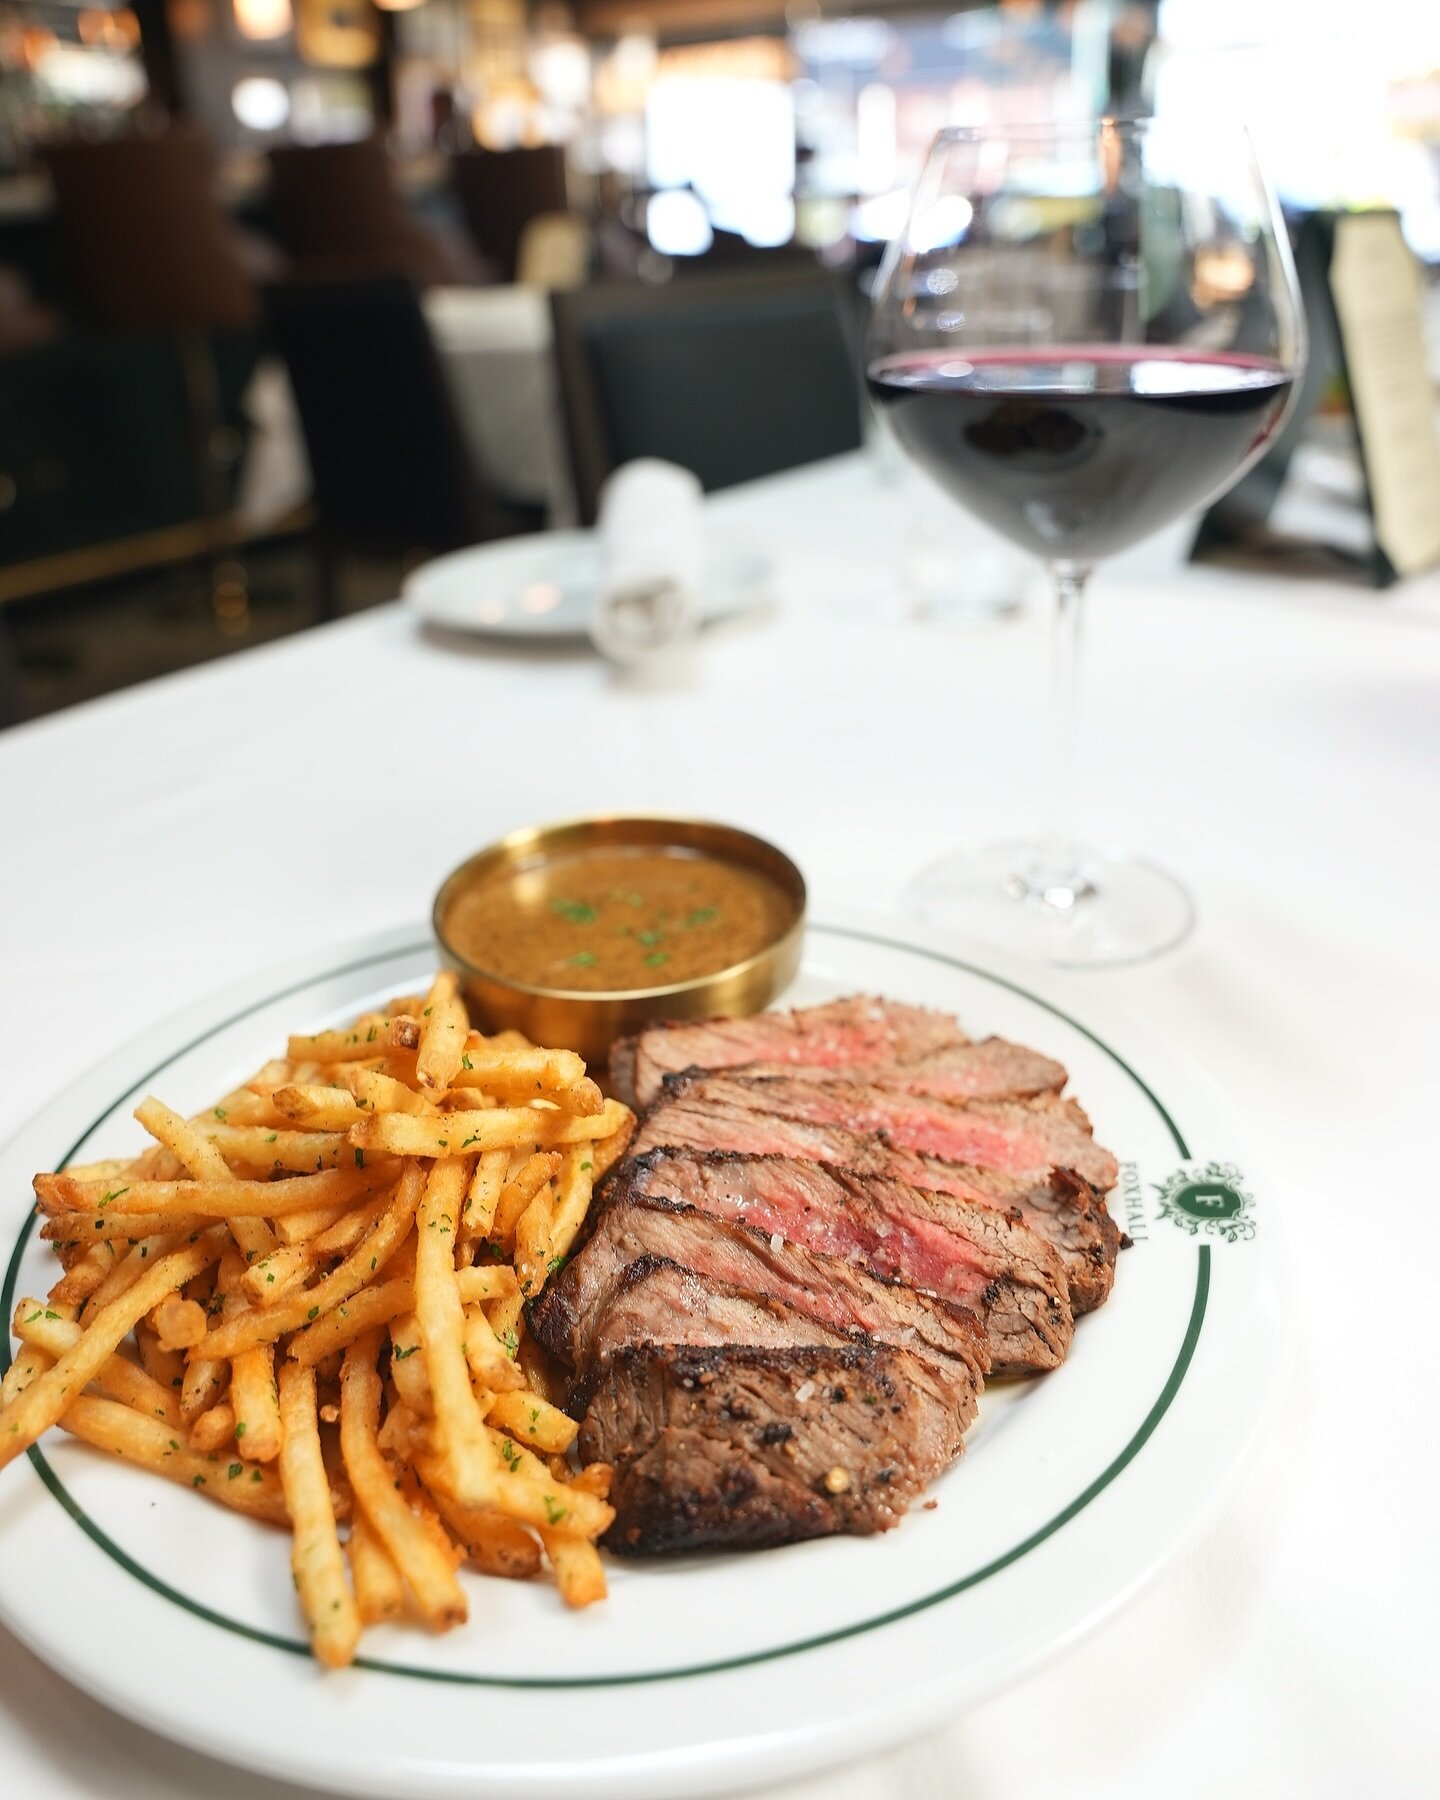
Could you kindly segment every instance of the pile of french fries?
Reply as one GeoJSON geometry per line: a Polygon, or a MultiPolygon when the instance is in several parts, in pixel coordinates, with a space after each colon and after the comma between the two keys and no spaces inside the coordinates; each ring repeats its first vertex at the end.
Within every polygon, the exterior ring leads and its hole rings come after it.
{"type": "Polygon", "coordinates": [[[547,1561],[566,1603],[583,1607],[606,1594],[595,1541],[612,1520],[607,1465],[571,1466],[576,1424],[546,1395],[543,1358],[527,1338],[522,1308],[562,1263],[586,1215],[594,1185],[627,1146],[634,1116],[601,1093],[573,1052],[538,1049],[513,1032],[487,1038],[472,1032],[454,977],[443,973],[424,996],[404,996],[342,1030],[290,1038],[286,1054],[202,1115],[186,1120],[152,1097],[135,1114],[155,1142],[139,1156],[35,1177],[44,1230],[65,1268],[46,1300],[22,1299],[12,1324],[20,1349],[0,1388],[0,1468],[52,1426],[255,1518],[291,1526],[293,1575],[316,1657],[334,1667],[352,1661],[364,1625],[410,1614],[437,1630],[466,1619],[461,1563],[498,1576],[533,1578],[547,1561]]]}

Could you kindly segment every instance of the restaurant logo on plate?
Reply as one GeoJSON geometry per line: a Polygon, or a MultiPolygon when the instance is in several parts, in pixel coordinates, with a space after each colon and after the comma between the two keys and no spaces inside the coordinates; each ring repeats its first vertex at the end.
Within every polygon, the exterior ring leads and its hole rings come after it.
{"type": "Polygon", "coordinates": [[[1233,1164],[1212,1162],[1183,1168],[1156,1188],[1160,1214],[1193,1237],[1203,1232],[1233,1242],[1254,1237],[1256,1228],[1253,1216],[1254,1198],[1244,1189],[1242,1172],[1233,1164]]]}

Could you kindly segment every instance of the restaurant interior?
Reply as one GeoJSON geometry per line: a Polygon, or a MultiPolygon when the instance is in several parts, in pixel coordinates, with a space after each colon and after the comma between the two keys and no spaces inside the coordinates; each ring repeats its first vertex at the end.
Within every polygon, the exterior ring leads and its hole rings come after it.
{"type": "MultiPolygon", "coordinates": [[[[928,143],[942,126],[1161,109],[1223,91],[1240,101],[1293,233],[1307,216],[1354,208],[1394,209],[1422,277],[1422,306],[1433,329],[1440,253],[1440,45],[1428,7],[1318,9],[1270,1],[1069,0],[851,6],[803,0],[285,0],[4,0],[0,7],[0,630],[11,724],[392,598],[429,557],[499,538],[593,524],[605,477],[638,456],[689,467],[707,492],[859,448],[888,454],[862,395],[864,322],[884,244],[898,232],[928,143]]],[[[1310,434],[1335,441],[1343,378],[1317,407],[1310,434]]],[[[1197,554],[1235,553],[1208,532],[1197,554]]]]}
{"type": "Polygon", "coordinates": [[[1401,1800],[1440,1793],[1435,1340],[1395,1275],[1429,1242],[1440,1023],[1440,0],[0,0],[0,1418],[0,1800],[1182,1800],[1401,1800]]]}

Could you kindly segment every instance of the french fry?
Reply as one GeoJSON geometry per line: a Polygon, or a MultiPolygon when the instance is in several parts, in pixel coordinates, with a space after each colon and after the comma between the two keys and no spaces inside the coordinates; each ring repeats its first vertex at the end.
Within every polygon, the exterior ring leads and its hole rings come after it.
{"type": "Polygon", "coordinates": [[[434,1401],[427,1363],[422,1353],[424,1346],[419,1323],[411,1311],[395,1319],[390,1326],[391,1356],[390,1370],[391,1379],[405,1406],[418,1417],[428,1420],[434,1413],[434,1401]]]}
{"type": "Polygon", "coordinates": [[[563,1102],[571,1112],[598,1112],[604,1103],[598,1088],[586,1075],[583,1059],[571,1051],[501,1046],[498,1039],[486,1039],[472,1032],[464,1044],[460,1065],[449,1084],[452,1088],[481,1088],[490,1093],[519,1100],[545,1098],[563,1102]]]}
{"type": "Polygon", "coordinates": [[[504,1245],[511,1243],[519,1220],[562,1165],[562,1152],[540,1152],[531,1155],[523,1161],[517,1171],[506,1180],[488,1233],[495,1242],[504,1245]]]}
{"type": "Polygon", "coordinates": [[[351,1130],[349,1140],[353,1147],[394,1155],[440,1158],[499,1148],[549,1148],[606,1138],[616,1134],[631,1115],[618,1101],[606,1101],[598,1114],[579,1117],[533,1107],[454,1112],[431,1119],[390,1113],[368,1118],[351,1130]]]}
{"type": "Polygon", "coordinates": [[[312,1131],[344,1132],[365,1116],[365,1107],[345,1088],[310,1083],[288,1085],[275,1089],[270,1098],[275,1110],[285,1118],[312,1131]]]}
{"type": "Polygon", "coordinates": [[[222,1124],[203,1120],[198,1128],[222,1151],[227,1162],[236,1170],[256,1177],[282,1173],[300,1174],[352,1166],[354,1159],[343,1129],[321,1130],[296,1129],[280,1126],[222,1124]]]}
{"type": "MultiPolygon", "coordinates": [[[[299,1332],[290,1340],[289,1355],[304,1363],[314,1364],[374,1326],[384,1325],[415,1309],[413,1276],[397,1277],[364,1289],[299,1332]]],[[[484,1265],[477,1268],[457,1270],[457,1284],[463,1304],[470,1304],[518,1295],[518,1286],[513,1271],[502,1265],[484,1265]]]]}
{"type": "Polygon", "coordinates": [[[150,1322],[163,1348],[183,1351],[199,1343],[204,1337],[207,1327],[206,1309],[195,1301],[183,1299],[176,1295],[169,1295],[151,1311],[150,1322]]]}
{"type": "Polygon", "coordinates": [[[544,1284],[551,1255],[551,1233],[555,1210],[554,1195],[548,1186],[539,1190],[516,1222],[514,1233],[513,1261],[522,1293],[528,1297],[539,1293],[544,1284]]]}
{"type": "Polygon", "coordinates": [[[36,1346],[26,1346],[16,1356],[0,1381],[0,1417],[3,1417],[3,1408],[8,1406],[42,1374],[53,1365],[56,1358],[36,1346]]]}
{"type": "Polygon", "coordinates": [[[535,1527],[564,1527],[567,1532],[591,1538],[599,1536],[615,1518],[613,1508],[593,1495],[556,1480],[549,1468],[508,1434],[491,1429],[492,1439],[509,1475],[496,1483],[494,1507],[508,1516],[535,1527]]]}
{"type": "Polygon", "coordinates": [[[487,1413],[487,1423],[513,1437],[531,1449],[548,1454],[566,1454],[578,1433],[578,1423],[532,1391],[520,1390],[495,1394],[487,1413]]]}
{"type": "Polygon", "coordinates": [[[90,1444],[243,1513],[279,1524],[287,1523],[288,1514],[279,1481],[271,1472],[237,1458],[201,1455],[176,1436],[170,1426],[108,1399],[81,1396],[71,1402],[60,1422],[63,1429],[90,1444]]]}
{"type": "Polygon", "coordinates": [[[233,1359],[229,1397],[235,1418],[235,1440],[248,1456],[261,1464],[274,1461],[282,1449],[282,1421],[273,1350],[269,1344],[243,1351],[233,1359]]]}
{"type": "MultiPolygon", "coordinates": [[[[253,1310],[226,1322],[210,1333],[201,1348],[210,1357],[232,1357],[257,1344],[275,1342],[279,1337],[302,1326],[354,1295],[388,1260],[412,1226],[424,1179],[417,1165],[408,1165],[386,1210],[356,1250],[315,1286],[263,1310],[253,1310]]],[[[311,1180],[324,1180],[319,1174],[311,1180]]]]}
{"type": "Polygon", "coordinates": [[[464,1507],[445,1491],[443,1464],[433,1454],[417,1453],[414,1464],[439,1514],[464,1550],[468,1560],[482,1572],[510,1579],[530,1579],[539,1573],[541,1560],[539,1543],[522,1525],[491,1511],[464,1507]]]}
{"type": "Polygon", "coordinates": [[[353,1343],[346,1352],[341,1379],[341,1449],[355,1499],[403,1575],[424,1620],[437,1630],[464,1621],[469,1608],[449,1558],[442,1553],[396,1490],[395,1477],[376,1443],[382,1386],[376,1365],[380,1347],[378,1333],[372,1332],[353,1343]]]}
{"type": "MultiPolygon", "coordinates": [[[[176,1392],[156,1381],[118,1350],[97,1372],[94,1384],[102,1394],[176,1427],[180,1423],[176,1392]]],[[[26,1345],[44,1351],[53,1361],[73,1348],[83,1334],[80,1324],[57,1314],[55,1307],[39,1302],[23,1301],[17,1307],[13,1324],[14,1335],[26,1345]]]]}
{"type": "Polygon", "coordinates": [[[399,1617],[405,1609],[405,1588],[400,1572],[386,1548],[363,1513],[356,1512],[346,1544],[357,1607],[362,1624],[368,1625],[399,1617]]]}
{"type": "Polygon", "coordinates": [[[80,1316],[83,1321],[93,1318],[97,1313],[130,1287],[140,1276],[162,1256],[181,1247],[189,1241],[190,1233],[162,1232],[153,1235],[132,1246],[116,1259],[108,1275],[82,1304],[80,1316]]]}
{"type": "Polygon", "coordinates": [[[228,1401],[219,1401],[196,1418],[189,1428],[187,1441],[193,1450],[207,1454],[216,1452],[223,1446],[235,1441],[236,1421],[234,1411],[228,1401]]]}
{"type": "Polygon", "coordinates": [[[225,1181],[230,1179],[231,1171],[222,1154],[202,1136],[196,1127],[152,1096],[135,1109],[134,1116],[183,1166],[188,1174],[196,1178],[225,1181]]]}
{"type": "Polygon", "coordinates": [[[122,1195],[130,1201],[128,1210],[163,1217],[200,1215],[215,1218],[256,1215],[271,1218],[324,1204],[351,1205],[379,1181],[380,1172],[354,1166],[270,1181],[136,1180],[117,1190],[102,1183],[81,1183],[62,1175],[38,1175],[35,1180],[36,1192],[45,1206],[99,1217],[122,1195]]]}
{"type": "Polygon", "coordinates": [[[468,1031],[468,1021],[464,1005],[460,998],[457,977],[453,971],[445,970],[436,975],[421,1011],[421,1028],[416,1057],[416,1076],[420,1088],[435,1093],[448,1089],[460,1068],[468,1031]]]}
{"type": "Polygon", "coordinates": [[[552,1567],[561,1596],[567,1606],[579,1609],[604,1599],[607,1594],[606,1576],[596,1549],[587,1539],[546,1527],[539,1527],[539,1534],[552,1567]]]}
{"type": "Polygon", "coordinates": [[[300,1601],[310,1627],[312,1648],[318,1659],[328,1667],[346,1666],[353,1660],[361,1629],[360,1613],[346,1573],[319,1436],[314,1370],[289,1362],[280,1370],[278,1406],[282,1440],[279,1455],[279,1472],[293,1529],[292,1568],[300,1601]]]}
{"type": "Polygon", "coordinates": [[[415,1287],[416,1311],[434,1403],[438,1446],[449,1476],[446,1489],[463,1505],[482,1506],[489,1502],[495,1484],[497,1464],[471,1384],[464,1346],[465,1318],[455,1272],[455,1244],[458,1220],[472,1169],[465,1159],[448,1159],[433,1165],[417,1216],[415,1287]]]}
{"type": "Polygon", "coordinates": [[[462,1346],[469,1371],[476,1388],[491,1392],[518,1390],[524,1385],[524,1376],[495,1333],[482,1307],[477,1304],[464,1308],[464,1338],[462,1346]]]}
{"type": "Polygon", "coordinates": [[[198,1242],[159,1260],[125,1293],[100,1312],[84,1330],[79,1341],[0,1413],[0,1468],[5,1466],[62,1417],[67,1405],[95,1376],[137,1323],[166,1295],[174,1292],[217,1260],[223,1249],[223,1232],[211,1231],[198,1242]]]}
{"type": "Polygon", "coordinates": [[[81,1306],[99,1288],[114,1267],[117,1260],[117,1251],[114,1245],[101,1242],[91,1246],[82,1258],[71,1267],[52,1291],[51,1298],[59,1304],[81,1306]]]}
{"type": "Polygon", "coordinates": [[[432,1114],[437,1110],[429,1097],[416,1092],[401,1080],[381,1072],[351,1065],[336,1071],[336,1078],[365,1109],[375,1112],[401,1112],[422,1116],[432,1114]]]}
{"type": "Polygon", "coordinates": [[[478,1158],[463,1209],[461,1230],[462,1238],[482,1238],[488,1234],[501,1193],[508,1167],[509,1153],[503,1148],[482,1153],[478,1158]]]}
{"type": "Polygon", "coordinates": [[[70,1245],[84,1245],[87,1251],[96,1244],[107,1244],[114,1250],[124,1250],[171,1227],[184,1239],[208,1227],[212,1220],[202,1215],[181,1215],[168,1219],[149,1214],[113,1214],[93,1215],[72,1211],[61,1211],[47,1219],[41,1230],[41,1237],[59,1250],[70,1245]]]}
{"type": "Polygon", "coordinates": [[[287,1058],[291,1064],[311,1062],[319,1064],[342,1063],[367,1060],[382,1053],[390,1022],[390,1015],[364,1014],[346,1029],[307,1035],[293,1035],[288,1039],[287,1058]]]}
{"type": "Polygon", "coordinates": [[[556,1272],[566,1258],[587,1215],[592,1200],[595,1178],[593,1148],[576,1146],[568,1150],[556,1179],[556,1195],[550,1227],[550,1246],[546,1272],[547,1276],[556,1272]]]}

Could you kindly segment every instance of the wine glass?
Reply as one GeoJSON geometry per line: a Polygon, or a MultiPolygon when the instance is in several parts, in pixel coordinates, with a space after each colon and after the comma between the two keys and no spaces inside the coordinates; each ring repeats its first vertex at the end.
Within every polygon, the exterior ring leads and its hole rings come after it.
{"type": "Polygon", "coordinates": [[[1194,920],[1185,886],[1148,860],[1079,843],[1072,830],[1076,684],[1083,598],[1092,567],[1225,491],[1260,453],[1285,413],[1304,358],[1302,311],[1284,226],[1243,129],[1211,121],[1101,118],[1083,122],[946,129],[931,146],[902,235],[888,247],[877,285],[865,352],[869,388],[904,452],[962,505],[1047,564],[1055,596],[1049,742],[1053,815],[1036,839],[948,857],[917,878],[910,898],[930,921],[1079,967],[1141,961],[1181,942],[1194,920]]]}

